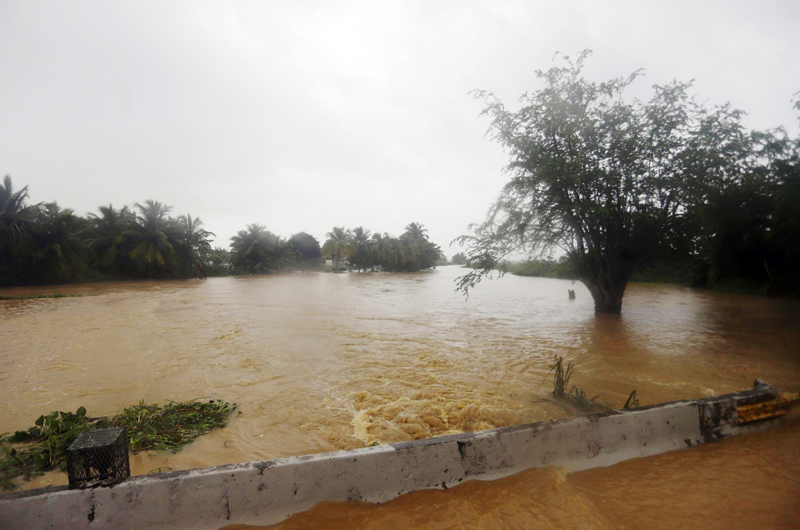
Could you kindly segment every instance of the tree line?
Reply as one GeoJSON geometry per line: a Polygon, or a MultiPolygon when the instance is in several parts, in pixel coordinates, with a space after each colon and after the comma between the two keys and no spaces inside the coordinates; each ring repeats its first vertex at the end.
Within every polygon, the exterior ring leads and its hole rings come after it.
{"type": "MultiPolygon", "coordinates": [[[[511,158],[507,169],[511,177],[483,222],[457,241],[468,245],[467,258],[474,269],[459,280],[459,288],[469,290],[510,256],[525,254],[534,259],[563,253],[562,270],[572,270],[591,292],[597,313],[620,313],[626,284],[638,274],[689,278],[698,287],[737,283],[774,294],[800,293],[800,138],[791,138],[783,128],[748,132],[741,122],[745,113],[726,104],[707,107],[690,94],[691,83],[675,82],[654,86],[651,100],[625,99],[625,91],[642,75],[641,71],[599,83],[583,78],[583,65],[591,52],[585,51],[574,61],[562,55],[563,64],[536,73],[541,87],[522,96],[520,109],[510,110],[489,91],[475,91],[474,96],[485,101],[491,136],[505,147],[511,158]]],[[[527,269],[547,273],[547,268],[533,263],[527,269]]]]}
{"type": "Polygon", "coordinates": [[[335,227],[328,233],[322,252],[332,259],[334,268],[339,268],[345,259],[350,266],[360,271],[379,269],[400,272],[412,272],[433,267],[445,257],[439,246],[431,242],[423,225],[411,222],[400,237],[393,237],[386,233],[372,233],[361,226],[348,231],[343,227],[335,227]]]}
{"type": "Polygon", "coordinates": [[[58,283],[104,279],[170,279],[232,274],[264,274],[290,270],[321,268],[323,252],[335,259],[337,266],[347,263],[358,270],[377,269],[393,271],[414,271],[432,267],[442,255],[439,247],[428,240],[427,231],[421,224],[410,223],[402,236],[395,238],[385,234],[373,234],[360,227],[351,231],[336,227],[330,232],[324,248],[312,235],[301,231],[287,239],[277,236],[259,224],[251,224],[231,238],[229,248],[212,247],[211,238],[216,235],[205,229],[202,220],[190,214],[171,216],[172,207],[152,199],[119,208],[110,205],[98,207],[98,212],[81,217],[72,210],[62,208],[55,202],[30,204],[27,186],[16,190],[8,174],[0,185],[0,286],[58,283]]]}

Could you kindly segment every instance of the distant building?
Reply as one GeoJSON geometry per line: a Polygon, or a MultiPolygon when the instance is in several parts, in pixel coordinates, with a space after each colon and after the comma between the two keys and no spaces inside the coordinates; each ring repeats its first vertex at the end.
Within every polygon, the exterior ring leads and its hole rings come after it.
{"type": "MultiPolygon", "coordinates": [[[[325,256],[324,258],[325,262],[325,266],[332,268],[334,267],[335,261],[332,256],[325,256]]],[[[339,260],[339,269],[347,269],[349,262],[343,258],[339,260]]]]}

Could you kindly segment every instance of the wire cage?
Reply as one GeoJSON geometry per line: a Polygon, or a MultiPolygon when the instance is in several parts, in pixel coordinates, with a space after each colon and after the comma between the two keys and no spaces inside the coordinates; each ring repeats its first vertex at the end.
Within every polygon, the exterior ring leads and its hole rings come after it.
{"type": "Polygon", "coordinates": [[[130,476],[130,467],[128,453],[128,445],[126,431],[124,427],[117,427],[88,431],[80,434],[67,450],[67,467],[69,482],[71,486],[95,481],[116,480],[130,476]]]}

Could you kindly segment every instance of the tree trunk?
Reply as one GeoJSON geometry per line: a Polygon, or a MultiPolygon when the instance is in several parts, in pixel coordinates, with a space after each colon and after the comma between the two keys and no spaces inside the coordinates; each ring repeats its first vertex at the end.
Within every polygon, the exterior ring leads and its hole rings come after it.
{"type": "Polygon", "coordinates": [[[587,287],[592,295],[594,302],[596,314],[620,314],[621,312],[623,294],[627,285],[627,280],[623,281],[618,281],[611,285],[605,287],[589,280],[583,279],[582,281],[587,287]]]}

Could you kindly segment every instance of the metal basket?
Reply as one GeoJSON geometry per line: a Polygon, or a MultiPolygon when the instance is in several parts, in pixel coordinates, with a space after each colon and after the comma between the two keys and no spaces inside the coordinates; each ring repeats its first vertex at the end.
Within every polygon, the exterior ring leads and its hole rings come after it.
{"type": "Polygon", "coordinates": [[[126,430],[122,427],[115,427],[84,432],[80,434],[67,450],[67,468],[70,486],[96,481],[117,480],[130,476],[130,470],[126,430]]]}

